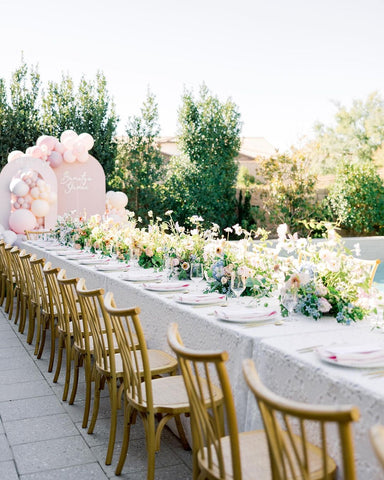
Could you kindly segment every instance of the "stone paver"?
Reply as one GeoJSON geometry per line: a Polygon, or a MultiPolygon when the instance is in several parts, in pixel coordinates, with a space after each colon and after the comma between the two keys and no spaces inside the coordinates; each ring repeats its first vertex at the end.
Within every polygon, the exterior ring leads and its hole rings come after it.
{"type": "MultiPolygon", "coordinates": [[[[74,406],[62,401],[65,367],[64,358],[61,374],[57,383],[53,383],[54,372],[47,373],[50,342],[48,337],[42,359],[38,360],[33,354],[34,346],[26,345],[26,335],[20,335],[17,331],[18,326],[13,324],[0,306],[0,480],[79,480],[91,478],[95,480],[120,479],[146,480],[147,460],[144,431],[141,420],[131,427],[130,444],[122,475],[117,478],[114,474],[120,452],[123,428],[123,411],[119,410],[115,449],[112,465],[106,467],[105,458],[108,442],[110,422],[110,408],[107,386],[102,394],[98,418],[94,432],[91,436],[81,426],[83,414],[85,391],[84,375],[81,370],[77,395],[74,406]]],[[[161,451],[156,455],[156,480],[186,480],[192,478],[192,454],[183,450],[179,440],[166,428],[162,435],[161,451]]]]}

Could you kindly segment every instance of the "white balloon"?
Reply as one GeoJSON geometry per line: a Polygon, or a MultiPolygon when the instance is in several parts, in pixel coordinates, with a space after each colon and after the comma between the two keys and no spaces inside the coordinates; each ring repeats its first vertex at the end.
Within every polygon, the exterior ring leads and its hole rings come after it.
{"type": "Polygon", "coordinates": [[[92,149],[94,145],[94,140],[92,136],[88,133],[83,133],[79,135],[78,139],[83,143],[87,150],[88,151],[92,149]]]}
{"type": "Polygon", "coordinates": [[[5,232],[5,228],[1,223],[0,225],[0,235],[1,235],[5,232]]]}
{"type": "Polygon", "coordinates": [[[17,238],[17,234],[14,232],[10,230],[6,230],[2,235],[5,242],[6,243],[11,245],[15,242],[17,238]]]}
{"type": "Polygon", "coordinates": [[[18,178],[15,178],[11,180],[10,187],[10,191],[14,194],[19,197],[23,197],[24,196],[29,192],[29,188],[26,182],[18,178]]]}
{"type": "Polygon", "coordinates": [[[37,187],[35,187],[31,189],[30,194],[34,199],[40,198],[39,197],[40,193],[40,189],[37,187]]]}
{"type": "Polygon", "coordinates": [[[114,192],[114,194],[109,200],[112,207],[118,209],[116,210],[122,209],[126,206],[128,202],[128,198],[126,194],[123,192],[114,192]]]}

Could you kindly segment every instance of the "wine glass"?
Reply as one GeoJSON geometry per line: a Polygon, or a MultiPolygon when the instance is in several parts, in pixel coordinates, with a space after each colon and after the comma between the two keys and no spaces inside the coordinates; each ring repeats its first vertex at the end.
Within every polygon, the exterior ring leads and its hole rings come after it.
{"type": "Polygon", "coordinates": [[[298,303],[298,299],[297,294],[296,292],[285,292],[282,297],[281,300],[282,305],[285,307],[288,312],[289,316],[290,317],[294,311],[298,303]]]}
{"type": "Polygon", "coordinates": [[[204,277],[204,265],[201,263],[197,263],[193,262],[190,266],[190,278],[194,284],[194,288],[197,292],[199,284],[203,279],[204,277]]]}
{"type": "Polygon", "coordinates": [[[134,247],[130,249],[130,259],[129,264],[132,269],[138,269],[139,267],[139,257],[140,251],[138,248],[134,247]]]}
{"type": "Polygon", "coordinates": [[[245,276],[240,274],[237,272],[233,272],[231,276],[231,290],[235,295],[237,304],[238,303],[240,303],[240,297],[241,295],[244,291],[246,287],[246,280],[245,276]]]}

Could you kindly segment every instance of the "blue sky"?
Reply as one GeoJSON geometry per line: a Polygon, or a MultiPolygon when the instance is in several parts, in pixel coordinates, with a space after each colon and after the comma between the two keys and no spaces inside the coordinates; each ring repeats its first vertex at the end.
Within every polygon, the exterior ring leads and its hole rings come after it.
{"type": "Polygon", "coordinates": [[[176,134],[177,112],[184,88],[197,90],[202,81],[221,98],[231,97],[238,106],[242,116],[244,136],[264,136],[275,146],[282,150],[297,142],[304,135],[310,135],[315,120],[331,123],[336,110],[333,99],[349,106],[353,98],[364,98],[374,90],[384,92],[384,72],[382,23],[384,16],[384,0],[231,0],[196,0],[192,2],[181,0],[91,0],[68,0],[61,2],[42,0],[0,0],[0,76],[9,80],[12,72],[20,63],[21,50],[28,64],[38,64],[43,82],[60,79],[62,72],[69,73],[76,81],[83,75],[91,80],[99,68],[106,76],[110,93],[114,98],[123,128],[129,115],[138,113],[148,85],[157,97],[163,136],[176,134]]]}

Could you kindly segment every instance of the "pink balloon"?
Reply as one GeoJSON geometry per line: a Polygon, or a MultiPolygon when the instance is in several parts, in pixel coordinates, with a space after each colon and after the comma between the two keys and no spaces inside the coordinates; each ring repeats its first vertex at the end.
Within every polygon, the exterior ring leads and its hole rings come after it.
{"type": "Polygon", "coordinates": [[[36,142],[36,145],[40,147],[45,146],[50,153],[55,147],[57,141],[56,137],[43,135],[38,138],[36,142]]]}
{"type": "Polygon", "coordinates": [[[25,200],[23,197],[19,197],[18,196],[17,201],[20,205],[23,205],[25,200]]]}
{"type": "Polygon", "coordinates": [[[64,146],[68,149],[72,149],[75,144],[77,141],[77,137],[67,137],[63,142],[64,146]]]}
{"type": "Polygon", "coordinates": [[[28,147],[26,150],[25,154],[28,155],[30,155],[33,147],[28,147]]]}
{"type": "Polygon", "coordinates": [[[63,155],[66,150],[66,148],[64,144],[59,142],[58,140],[55,146],[55,148],[54,150],[59,153],[63,155]]]}
{"type": "Polygon", "coordinates": [[[64,156],[63,157],[65,162],[70,163],[74,163],[76,161],[76,157],[75,156],[71,150],[67,150],[64,154],[64,156]]]}
{"type": "Polygon", "coordinates": [[[39,226],[43,226],[44,224],[44,219],[43,217],[39,217],[37,220],[37,222],[39,226]]]}
{"type": "Polygon", "coordinates": [[[8,163],[13,162],[11,161],[18,159],[16,158],[20,158],[23,154],[23,152],[21,151],[16,151],[18,150],[11,152],[8,156],[8,163]]]}
{"type": "Polygon", "coordinates": [[[63,162],[63,158],[62,154],[56,151],[52,151],[50,155],[48,156],[47,160],[52,168],[56,168],[63,162]]]}
{"type": "Polygon", "coordinates": [[[94,145],[94,140],[92,136],[88,133],[81,133],[78,138],[82,141],[87,150],[88,151],[92,149],[94,145]]]}
{"type": "Polygon", "coordinates": [[[40,193],[40,191],[38,187],[33,187],[35,188],[31,189],[30,194],[34,199],[37,199],[39,197],[40,193]]]}
{"type": "Polygon", "coordinates": [[[20,208],[20,204],[18,202],[14,202],[13,206],[15,209],[19,209],[20,208]]]}
{"type": "Polygon", "coordinates": [[[85,146],[82,141],[77,140],[74,144],[72,148],[73,153],[78,157],[80,155],[81,155],[88,152],[85,146]]]}
{"type": "MultiPolygon", "coordinates": [[[[35,158],[41,158],[43,157],[43,153],[40,147],[36,146],[32,146],[34,147],[31,147],[30,154],[32,156],[35,158]]],[[[28,148],[27,150],[29,150],[28,148]]]]}
{"type": "Polygon", "coordinates": [[[67,130],[63,132],[60,137],[60,140],[63,144],[65,141],[65,140],[72,137],[77,138],[77,133],[75,131],[71,130],[67,130]]]}
{"type": "Polygon", "coordinates": [[[88,152],[86,152],[82,154],[77,156],[78,161],[81,163],[86,163],[88,160],[89,156],[88,152]]]}
{"type": "Polygon", "coordinates": [[[24,233],[25,230],[33,230],[36,226],[36,218],[30,210],[23,209],[19,209],[11,212],[9,219],[9,225],[10,229],[17,233],[24,233]]]}

